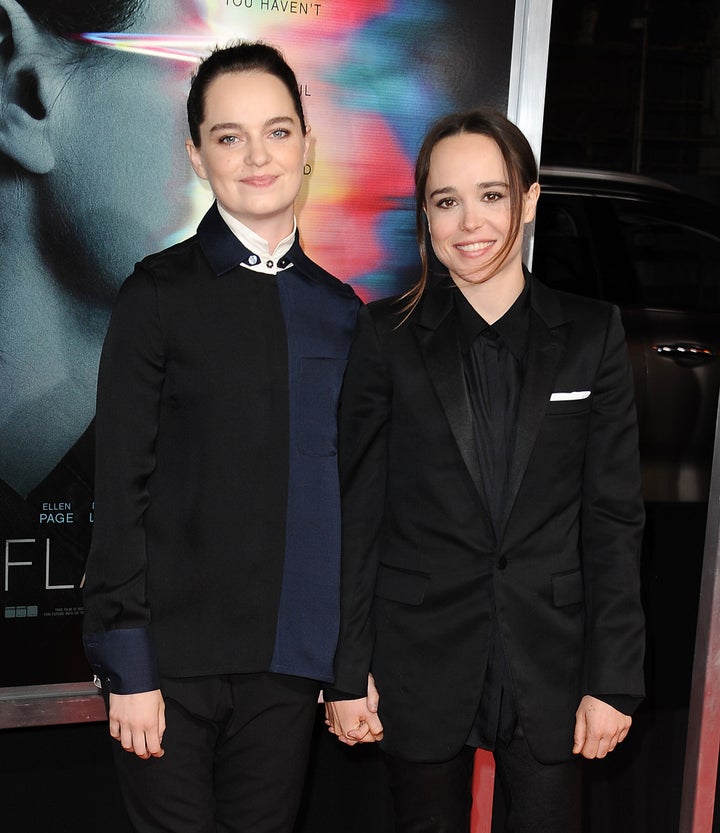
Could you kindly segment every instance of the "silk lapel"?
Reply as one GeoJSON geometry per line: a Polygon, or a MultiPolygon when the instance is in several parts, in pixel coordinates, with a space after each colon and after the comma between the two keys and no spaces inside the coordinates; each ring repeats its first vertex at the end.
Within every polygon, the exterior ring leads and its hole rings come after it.
{"type": "Polygon", "coordinates": [[[531,319],[525,375],[519,406],[515,439],[507,492],[503,528],[512,510],[545,414],[549,403],[558,369],[566,350],[569,328],[562,316],[560,307],[555,294],[528,276],[531,281],[531,319]]]}
{"type": "Polygon", "coordinates": [[[466,386],[453,302],[454,285],[443,284],[426,292],[415,329],[429,376],[439,398],[460,453],[478,492],[486,504],[474,432],[471,406],[466,386]]]}

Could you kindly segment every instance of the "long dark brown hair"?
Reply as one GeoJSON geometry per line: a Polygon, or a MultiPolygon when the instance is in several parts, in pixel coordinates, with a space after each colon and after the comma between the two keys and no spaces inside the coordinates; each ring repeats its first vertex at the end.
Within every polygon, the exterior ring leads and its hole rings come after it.
{"type": "Polygon", "coordinates": [[[523,197],[538,178],[538,168],[531,148],[526,138],[519,128],[497,111],[483,108],[448,115],[435,122],[427,133],[419,152],[415,169],[416,232],[422,265],[421,278],[399,299],[405,303],[402,310],[406,318],[416,306],[427,286],[431,270],[431,245],[426,213],[425,191],[430,170],[431,154],[437,144],[443,139],[465,133],[477,134],[486,136],[494,141],[501,153],[507,173],[508,179],[511,213],[510,233],[502,246],[489,262],[492,268],[491,275],[499,270],[516,241],[523,224],[523,197]]]}

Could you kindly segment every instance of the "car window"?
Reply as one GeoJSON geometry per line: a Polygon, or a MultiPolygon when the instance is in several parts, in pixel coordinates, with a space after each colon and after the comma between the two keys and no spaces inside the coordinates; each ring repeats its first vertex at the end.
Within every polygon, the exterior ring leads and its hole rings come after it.
{"type": "Polygon", "coordinates": [[[684,223],[656,216],[624,201],[616,200],[615,204],[620,230],[635,268],[640,303],[643,307],[682,310],[700,309],[713,312],[720,310],[720,238],[684,223]]]}
{"type": "Polygon", "coordinates": [[[534,234],[534,246],[532,268],[533,274],[552,287],[590,297],[606,297],[603,288],[599,285],[584,200],[570,195],[542,194],[538,208],[534,234]]]}

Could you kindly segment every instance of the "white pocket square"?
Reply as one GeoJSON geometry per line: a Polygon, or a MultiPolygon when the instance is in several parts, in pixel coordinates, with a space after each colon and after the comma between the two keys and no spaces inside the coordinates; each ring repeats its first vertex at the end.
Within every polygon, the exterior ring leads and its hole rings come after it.
{"type": "Polygon", "coordinates": [[[580,400],[588,398],[590,395],[591,391],[587,390],[585,391],[557,392],[551,393],[550,401],[561,401],[580,400]]]}

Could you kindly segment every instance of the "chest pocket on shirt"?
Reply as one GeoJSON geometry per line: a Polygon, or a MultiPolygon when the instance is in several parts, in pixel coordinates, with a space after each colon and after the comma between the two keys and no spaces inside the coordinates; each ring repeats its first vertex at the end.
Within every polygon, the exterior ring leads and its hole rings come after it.
{"type": "Polygon", "coordinates": [[[335,456],[337,452],[337,415],[338,401],[347,359],[319,357],[302,357],[301,361],[297,408],[298,441],[300,453],[311,456],[335,456]]]}

